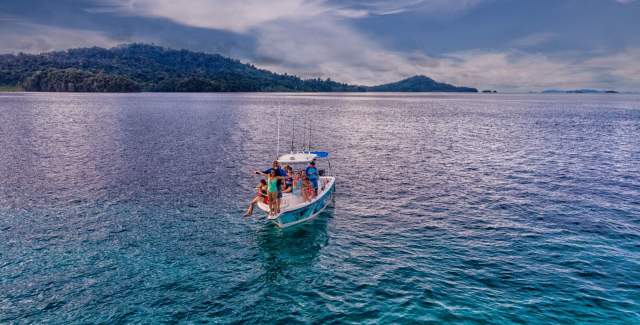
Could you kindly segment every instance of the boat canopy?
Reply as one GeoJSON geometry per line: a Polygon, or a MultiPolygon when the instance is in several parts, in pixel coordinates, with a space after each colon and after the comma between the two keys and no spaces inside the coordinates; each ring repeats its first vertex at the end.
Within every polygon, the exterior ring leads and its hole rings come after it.
{"type": "Polygon", "coordinates": [[[329,154],[329,152],[323,151],[314,151],[310,153],[313,154],[315,154],[317,158],[328,158],[329,154]]]}
{"type": "Polygon", "coordinates": [[[308,163],[318,157],[315,153],[292,153],[288,154],[284,154],[278,158],[279,163],[284,164],[304,163],[308,163]]]}

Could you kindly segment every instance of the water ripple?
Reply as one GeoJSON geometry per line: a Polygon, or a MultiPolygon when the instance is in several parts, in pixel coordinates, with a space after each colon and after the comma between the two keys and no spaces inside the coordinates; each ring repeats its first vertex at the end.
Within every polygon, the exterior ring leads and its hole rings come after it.
{"type": "MultiPolygon", "coordinates": [[[[640,128],[640,102],[636,95],[606,95],[327,94],[31,94],[0,94],[0,217],[0,323],[127,323],[131,322],[310,323],[576,323],[636,323],[640,317],[640,148],[636,138],[640,128]],[[240,217],[256,180],[250,172],[269,163],[274,154],[275,127],[270,119],[279,107],[284,118],[314,114],[313,141],[331,150],[338,180],[336,205],[311,223],[288,230],[279,230],[260,217],[240,217]]],[[[283,138],[291,132],[287,124],[283,138]]]]}

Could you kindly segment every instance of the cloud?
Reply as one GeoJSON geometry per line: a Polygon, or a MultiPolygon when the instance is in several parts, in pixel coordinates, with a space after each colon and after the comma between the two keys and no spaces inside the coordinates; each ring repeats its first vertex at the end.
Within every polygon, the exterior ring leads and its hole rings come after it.
{"type": "Polygon", "coordinates": [[[476,7],[484,2],[490,2],[490,0],[431,0],[426,0],[422,2],[421,9],[425,10],[429,12],[456,12],[465,11],[476,7]]]}
{"type": "Polygon", "coordinates": [[[477,87],[516,91],[541,90],[551,88],[561,88],[565,89],[589,87],[602,89],[635,90],[640,89],[640,68],[633,63],[640,61],[640,49],[630,49],[620,53],[611,55],[600,55],[592,58],[577,60],[570,57],[555,56],[517,51],[496,52],[492,51],[469,51],[454,53],[436,58],[424,56],[418,57],[414,63],[420,71],[437,79],[444,80],[458,84],[464,84],[477,87]]]}
{"type": "Polygon", "coordinates": [[[593,79],[591,73],[563,60],[553,59],[545,55],[511,51],[501,52],[465,51],[467,52],[453,53],[441,58],[433,59],[425,67],[434,78],[439,78],[456,83],[469,83],[478,87],[506,90],[537,90],[556,87],[564,88],[579,87],[592,83],[593,79]]]}
{"type": "Polygon", "coordinates": [[[328,17],[361,18],[373,15],[385,15],[396,14],[411,10],[415,10],[425,13],[438,13],[457,12],[467,10],[490,0],[381,0],[362,3],[357,1],[299,0],[281,0],[277,1],[247,0],[228,1],[224,0],[192,0],[187,4],[170,0],[101,0],[101,7],[90,9],[95,12],[107,12],[112,11],[125,14],[168,19],[177,23],[194,27],[220,29],[236,32],[246,32],[263,24],[281,20],[297,20],[305,23],[311,19],[323,19],[328,17]]]}
{"type": "Polygon", "coordinates": [[[403,73],[405,60],[400,54],[384,50],[380,46],[347,27],[340,24],[334,19],[311,21],[301,26],[287,21],[270,24],[257,30],[257,64],[266,68],[281,72],[293,72],[304,77],[327,77],[344,82],[369,84],[401,77],[403,73]]]}
{"type": "Polygon", "coordinates": [[[6,18],[0,19],[0,26],[3,30],[0,34],[0,44],[3,44],[1,49],[2,53],[38,53],[85,46],[89,45],[94,46],[111,47],[116,45],[121,42],[108,37],[101,32],[97,31],[70,29],[45,25],[24,22],[17,19],[4,17],[6,18]]]}
{"type": "Polygon", "coordinates": [[[636,64],[640,61],[640,49],[629,49],[622,52],[610,55],[603,55],[585,60],[584,64],[584,68],[594,72],[596,79],[606,81],[618,87],[624,87],[630,85],[636,90],[640,89],[640,65],[636,64]]]}
{"type": "Polygon", "coordinates": [[[512,45],[516,47],[522,48],[533,47],[546,43],[550,41],[556,37],[556,33],[548,32],[543,32],[537,33],[530,34],[524,37],[512,41],[512,45]]]}
{"type": "Polygon", "coordinates": [[[228,30],[235,32],[246,32],[262,24],[281,19],[297,19],[302,20],[319,15],[328,10],[317,2],[300,0],[285,0],[277,1],[247,0],[228,1],[216,0],[191,0],[186,4],[178,1],[168,0],[108,0],[103,3],[105,11],[110,8],[114,11],[131,15],[165,18],[178,23],[194,27],[228,30]]]}
{"type": "Polygon", "coordinates": [[[484,2],[488,2],[491,0],[379,0],[375,1],[350,1],[330,2],[328,6],[335,6],[345,8],[350,8],[350,10],[357,10],[367,14],[358,17],[372,16],[379,15],[377,16],[397,14],[409,11],[418,11],[422,13],[439,13],[437,14],[459,12],[471,9],[484,2]]]}

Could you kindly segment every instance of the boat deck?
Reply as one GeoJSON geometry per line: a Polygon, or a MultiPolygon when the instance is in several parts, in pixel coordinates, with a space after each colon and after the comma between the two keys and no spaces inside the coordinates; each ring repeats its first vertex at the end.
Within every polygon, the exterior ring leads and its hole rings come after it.
{"type": "MultiPolygon", "coordinates": [[[[281,214],[299,209],[310,205],[314,203],[325,195],[327,191],[329,191],[335,178],[330,176],[321,176],[319,180],[319,186],[318,195],[309,201],[305,201],[301,195],[296,195],[292,193],[283,193],[281,200],[280,208],[281,214]]],[[[258,207],[265,212],[269,212],[269,205],[262,202],[258,202],[258,207]]]]}

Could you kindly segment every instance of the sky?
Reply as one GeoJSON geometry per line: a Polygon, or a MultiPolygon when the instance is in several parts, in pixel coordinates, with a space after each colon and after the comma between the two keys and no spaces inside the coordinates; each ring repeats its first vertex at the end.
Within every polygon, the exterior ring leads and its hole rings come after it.
{"type": "Polygon", "coordinates": [[[359,85],[372,85],[395,81],[414,75],[425,75],[440,81],[466,86],[504,91],[537,91],[547,89],[565,89],[588,88],[640,91],[640,0],[376,0],[366,1],[344,0],[195,0],[185,1],[163,0],[0,0],[0,53],[34,53],[90,46],[110,47],[132,42],[151,43],[167,47],[223,54],[276,72],[294,74],[304,78],[325,78],[359,85]]]}

